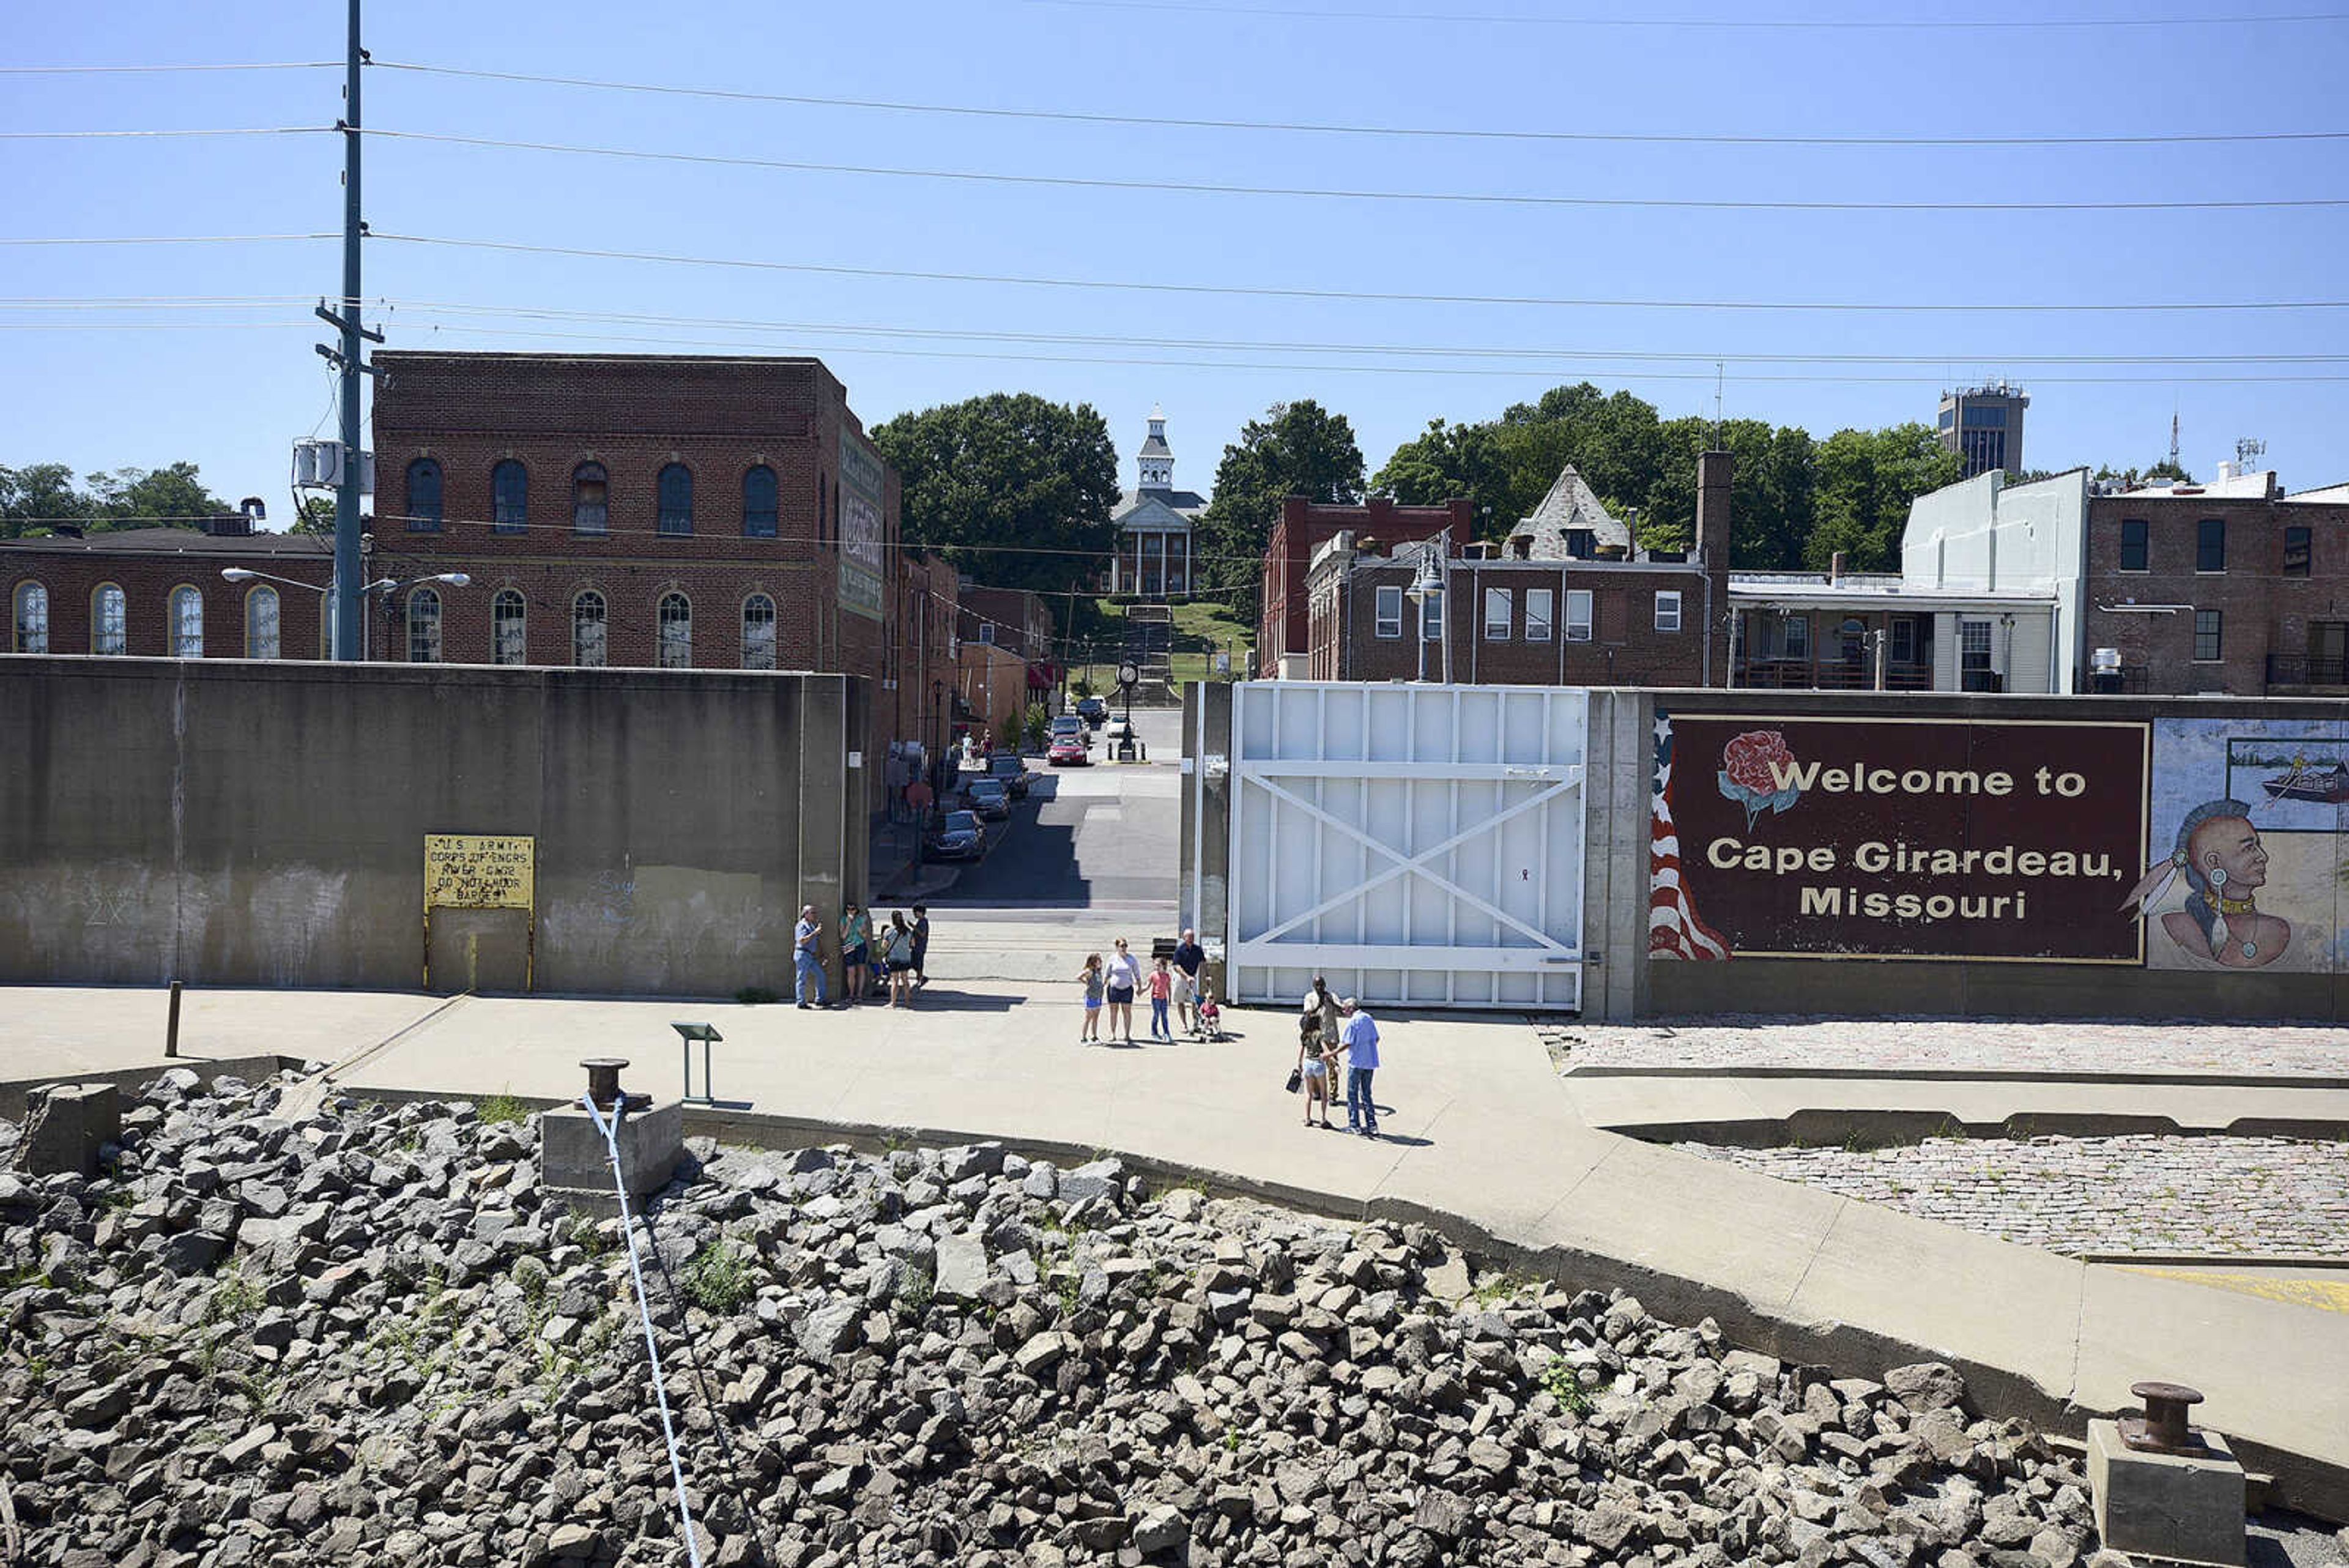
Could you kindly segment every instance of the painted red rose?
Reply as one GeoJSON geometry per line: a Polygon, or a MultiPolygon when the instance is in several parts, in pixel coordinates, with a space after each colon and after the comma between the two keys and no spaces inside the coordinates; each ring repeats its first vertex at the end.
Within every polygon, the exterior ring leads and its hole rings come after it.
{"type": "Polygon", "coordinates": [[[1724,745],[1722,772],[1733,782],[1757,795],[1771,795],[1781,787],[1773,771],[1774,763],[1780,771],[1791,767],[1795,759],[1781,732],[1757,731],[1739,734],[1724,745]]]}

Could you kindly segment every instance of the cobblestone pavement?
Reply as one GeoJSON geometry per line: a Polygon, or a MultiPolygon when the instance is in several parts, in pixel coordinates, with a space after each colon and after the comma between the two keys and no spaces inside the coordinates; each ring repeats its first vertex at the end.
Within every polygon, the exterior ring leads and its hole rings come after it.
{"type": "Polygon", "coordinates": [[[1696,1068],[1967,1069],[2064,1073],[2161,1073],[2339,1076],[2349,1080],[2349,1029],[2323,1026],[2256,1026],[2200,1023],[1966,1020],[1834,1020],[1730,1014],[1681,1024],[1615,1025],[1584,1022],[1539,1025],[1545,1043],[1563,1071],[1591,1067],[1696,1068]]]}
{"type": "Polygon", "coordinates": [[[2023,1141],[1930,1137],[1916,1145],[1868,1150],[1837,1148],[1738,1148],[1681,1142],[1675,1148],[1781,1179],[1809,1184],[2017,1242],[2064,1253],[2124,1252],[2349,1258],[2349,1141],[2308,1141],[2282,1138],[2133,1135],[2106,1137],[2041,1137],[2023,1141]]]}

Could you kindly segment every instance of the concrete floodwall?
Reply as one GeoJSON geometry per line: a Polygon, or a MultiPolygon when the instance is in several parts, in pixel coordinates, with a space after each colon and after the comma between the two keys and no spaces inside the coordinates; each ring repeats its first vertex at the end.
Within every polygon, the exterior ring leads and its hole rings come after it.
{"type": "Polygon", "coordinates": [[[864,898],[867,836],[850,738],[864,733],[865,681],[838,675],[6,657],[0,666],[0,981],[419,988],[430,958],[431,989],[724,995],[750,983],[789,989],[792,924],[803,901],[836,918],[843,896],[864,898]],[[527,907],[425,909],[425,838],[440,835],[528,838],[527,907]]]}

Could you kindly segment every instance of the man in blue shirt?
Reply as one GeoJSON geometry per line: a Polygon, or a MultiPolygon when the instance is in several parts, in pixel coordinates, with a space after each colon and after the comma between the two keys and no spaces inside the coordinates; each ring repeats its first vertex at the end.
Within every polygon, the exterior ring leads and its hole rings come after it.
{"type": "Polygon", "coordinates": [[[1372,1091],[1373,1075],[1380,1064],[1378,1030],[1372,1016],[1359,1008],[1356,999],[1348,996],[1339,1003],[1341,1019],[1339,1038],[1347,1054],[1348,1080],[1347,1097],[1349,1129],[1369,1138],[1377,1137],[1377,1109],[1372,1091]]]}
{"type": "Polygon", "coordinates": [[[825,988],[819,945],[822,928],[813,905],[803,906],[794,934],[795,998],[799,1009],[825,1006],[825,988]],[[808,1000],[811,986],[815,996],[812,1003],[808,1000]]]}

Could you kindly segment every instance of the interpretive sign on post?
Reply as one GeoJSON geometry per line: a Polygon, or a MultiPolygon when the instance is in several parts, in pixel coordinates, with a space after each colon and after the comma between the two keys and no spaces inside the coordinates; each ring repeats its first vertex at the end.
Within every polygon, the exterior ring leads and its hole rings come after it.
{"type": "Polygon", "coordinates": [[[427,835],[424,839],[423,929],[425,940],[424,985],[430,988],[430,914],[434,908],[469,909],[514,909],[523,911],[526,919],[525,991],[531,988],[534,958],[535,842],[529,836],[427,835]]]}

